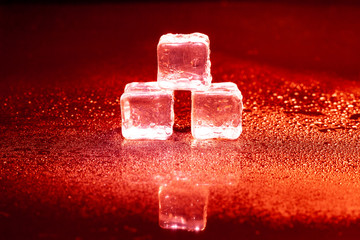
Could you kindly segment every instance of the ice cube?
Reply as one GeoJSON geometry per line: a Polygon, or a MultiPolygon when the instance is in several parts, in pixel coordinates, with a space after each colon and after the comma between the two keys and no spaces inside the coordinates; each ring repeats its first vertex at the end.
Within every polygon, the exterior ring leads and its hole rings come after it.
{"type": "Polygon", "coordinates": [[[173,131],[174,117],[174,112],[173,107],[174,103],[173,96],[173,91],[161,89],[156,82],[134,82],[126,85],[124,93],[121,97],[120,102],[121,102],[122,132],[125,139],[153,139],[164,140],[170,137],[173,131]]]}
{"type": "Polygon", "coordinates": [[[207,91],[192,91],[192,98],[191,123],[191,129],[193,137],[197,139],[224,138],[222,139],[235,139],[239,137],[242,131],[242,96],[236,84],[229,82],[222,83],[213,83],[207,91]]]}
{"type": "Polygon", "coordinates": [[[209,39],[207,35],[199,33],[193,33],[191,34],[167,34],[162,36],[159,41],[157,49],[158,65],[158,82],[160,87],[173,90],[205,90],[210,86],[212,78],[210,71],[210,58],[209,39]]]}
{"type": "Polygon", "coordinates": [[[176,181],[169,184],[162,185],[159,189],[159,226],[166,229],[179,229],[191,231],[200,231],[205,229],[207,219],[208,191],[208,186],[184,181],[176,181]]]}

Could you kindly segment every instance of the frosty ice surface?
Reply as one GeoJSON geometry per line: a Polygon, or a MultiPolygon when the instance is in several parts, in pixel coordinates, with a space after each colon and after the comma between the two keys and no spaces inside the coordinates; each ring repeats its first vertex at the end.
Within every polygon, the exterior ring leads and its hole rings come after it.
{"type": "Polygon", "coordinates": [[[207,91],[192,91],[191,131],[194,138],[201,139],[219,138],[228,139],[235,139],[239,137],[242,131],[242,97],[241,93],[238,89],[236,84],[229,82],[224,83],[213,83],[207,91]]]}
{"type": "Polygon", "coordinates": [[[191,231],[200,231],[204,229],[206,225],[207,217],[208,191],[208,187],[203,185],[180,181],[175,183],[165,184],[159,188],[159,226],[166,229],[179,229],[191,231]]]}
{"type": "Polygon", "coordinates": [[[210,86],[212,78],[210,71],[210,58],[209,39],[207,35],[199,33],[194,33],[192,34],[167,34],[162,36],[159,41],[157,49],[158,65],[158,82],[160,87],[173,90],[205,90],[210,86]]]}
{"type": "Polygon", "coordinates": [[[173,129],[174,120],[173,99],[173,91],[163,89],[159,88],[157,82],[135,82],[126,85],[124,93],[121,97],[120,101],[121,105],[122,127],[122,134],[127,139],[153,139],[164,140],[171,136],[173,129]]]}

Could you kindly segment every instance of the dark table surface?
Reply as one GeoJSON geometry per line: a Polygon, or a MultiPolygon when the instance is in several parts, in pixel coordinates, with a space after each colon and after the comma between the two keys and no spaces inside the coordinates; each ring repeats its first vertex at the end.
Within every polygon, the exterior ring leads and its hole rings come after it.
{"type": "Polygon", "coordinates": [[[243,239],[302,239],[306,238],[347,239],[359,239],[360,232],[360,5],[333,3],[311,3],[227,2],[170,4],[162,3],[49,5],[0,5],[0,79],[0,239],[156,239],[160,238],[243,239]],[[137,81],[155,81],[157,72],[156,57],[156,45],[161,35],[169,32],[178,33],[202,32],[210,37],[213,82],[235,81],[244,96],[243,133],[236,141],[217,140],[199,141],[192,138],[190,131],[190,92],[176,92],[174,135],[168,141],[128,141],[122,138],[119,99],[126,83],[137,81]],[[176,181],[178,177],[191,184],[202,184],[208,186],[207,226],[203,232],[172,231],[158,227],[158,192],[160,186],[176,181]]]}

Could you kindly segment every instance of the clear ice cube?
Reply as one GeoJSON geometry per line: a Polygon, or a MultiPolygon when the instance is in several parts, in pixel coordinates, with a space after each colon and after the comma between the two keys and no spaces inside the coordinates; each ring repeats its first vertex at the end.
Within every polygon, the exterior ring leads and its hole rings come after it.
{"type": "Polygon", "coordinates": [[[207,35],[199,33],[193,33],[191,34],[167,34],[162,36],[159,41],[157,49],[158,65],[158,82],[160,87],[173,90],[205,90],[210,86],[212,78],[210,71],[210,56],[209,39],[207,35]]]}
{"type": "Polygon", "coordinates": [[[229,82],[222,83],[213,83],[207,91],[193,91],[192,94],[191,127],[192,134],[194,138],[199,139],[221,138],[226,139],[235,139],[239,137],[242,131],[242,96],[236,84],[229,82]]]}
{"type": "Polygon", "coordinates": [[[205,229],[207,219],[208,191],[208,186],[184,181],[177,181],[169,184],[162,185],[159,189],[159,226],[165,229],[179,229],[191,231],[200,231],[205,229]]]}
{"type": "Polygon", "coordinates": [[[173,96],[173,91],[161,89],[156,82],[134,82],[126,85],[124,93],[121,97],[120,101],[121,105],[122,127],[122,135],[127,139],[153,139],[164,140],[170,137],[173,131],[174,117],[174,112],[173,107],[174,103],[173,96]]]}

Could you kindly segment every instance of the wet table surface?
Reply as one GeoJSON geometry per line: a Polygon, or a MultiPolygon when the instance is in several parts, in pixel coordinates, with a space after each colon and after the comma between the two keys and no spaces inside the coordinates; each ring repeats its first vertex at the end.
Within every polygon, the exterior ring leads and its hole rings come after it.
{"type": "MultiPolygon", "coordinates": [[[[342,4],[228,3],[149,4],[9,5],[0,7],[1,36],[0,137],[0,239],[42,238],[49,239],[153,239],[163,238],[238,239],[297,239],[325,237],[329,239],[357,239],[360,233],[360,31],[360,6],[342,4]],[[194,140],[190,131],[190,92],[175,92],[175,133],[167,141],[129,141],[122,138],[119,99],[126,83],[137,81],[156,81],[156,45],[161,35],[169,32],[202,32],[210,36],[213,82],[235,81],[244,96],[243,133],[238,140],[194,140]],[[206,226],[202,232],[166,230],[159,227],[159,202],[162,193],[183,195],[185,200],[206,209],[202,219],[206,226]]],[[[169,203],[171,208],[187,209],[180,197],[169,203]]]]}

